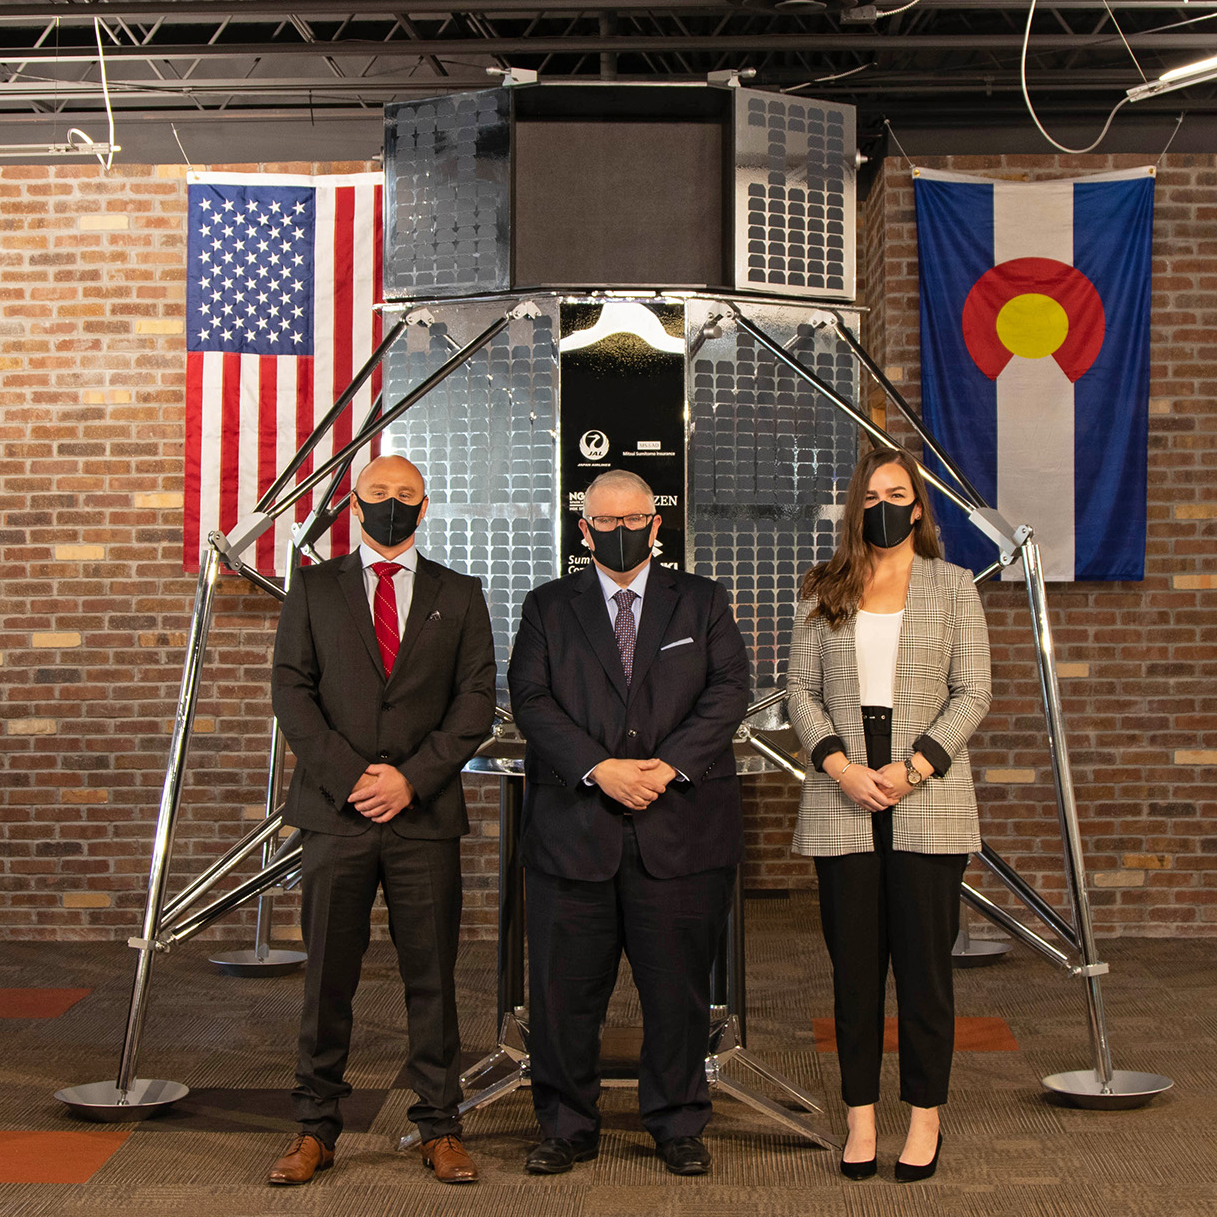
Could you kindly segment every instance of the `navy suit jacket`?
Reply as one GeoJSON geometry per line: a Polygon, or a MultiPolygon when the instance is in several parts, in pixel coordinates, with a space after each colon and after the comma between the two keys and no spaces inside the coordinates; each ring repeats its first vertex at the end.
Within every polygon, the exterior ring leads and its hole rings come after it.
{"type": "Polygon", "coordinates": [[[712,580],[653,564],[651,569],[642,606],[631,682],[628,686],[603,593],[594,567],[534,589],[526,599],[508,673],[514,717],[527,742],[521,852],[522,864],[565,879],[601,880],[615,875],[621,860],[623,806],[582,778],[605,758],[661,758],[689,779],[674,782],[645,810],[633,814],[639,848],[648,872],[663,879],[737,863],[742,853],[741,797],[731,741],[748,705],[750,664],[724,588],[712,580]]]}
{"type": "Polygon", "coordinates": [[[371,824],[346,799],[369,763],[388,763],[400,769],[416,791],[416,800],[388,823],[404,837],[435,839],[456,837],[469,830],[459,773],[489,733],[495,706],[495,665],[490,620],[480,582],[419,556],[411,605],[393,672],[385,679],[358,552],[297,571],[281,611],[275,647],[271,701],[280,726],[297,759],[284,816],[287,825],[348,836],[366,831],[371,824]]]}

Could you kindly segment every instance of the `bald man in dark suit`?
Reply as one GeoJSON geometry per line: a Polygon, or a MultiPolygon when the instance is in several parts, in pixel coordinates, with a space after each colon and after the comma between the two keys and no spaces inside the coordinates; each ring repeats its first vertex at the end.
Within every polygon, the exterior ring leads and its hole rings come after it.
{"type": "Polygon", "coordinates": [[[459,773],[489,732],[494,713],[495,665],[489,617],[480,582],[422,558],[414,544],[414,530],[427,513],[422,473],[399,455],[373,460],[359,476],[351,507],[363,534],[358,552],[299,570],[282,609],[275,645],[272,703],[280,726],[297,759],[283,820],[303,835],[302,920],[308,956],[293,1109],[302,1131],[271,1169],[269,1183],[299,1185],[333,1164],[335,1143],[342,1128],[340,1101],[352,1089],[344,1080],[352,1023],[352,1003],[370,933],[370,914],[378,887],[383,891],[405,991],[409,1036],[407,1074],[418,1099],[408,1112],[423,1137],[423,1162],[444,1182],[469,1182],[478,1175],[460,1140],[459,1042],[453,977],[461,908],[460,837],[469,830],[459,773]]]}

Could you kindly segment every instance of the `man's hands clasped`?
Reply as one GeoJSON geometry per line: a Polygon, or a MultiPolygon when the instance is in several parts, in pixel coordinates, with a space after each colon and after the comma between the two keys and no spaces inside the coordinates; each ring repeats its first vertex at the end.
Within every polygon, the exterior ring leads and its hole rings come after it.
{"type": "Polygon", "coordinates": [[[389,764],[373,764],[368,766],[356,783],[348,799],[363,816],[379,824],[387,823],[415,800],[415,791],[402,772],[389,764]]]}
{"type": "Polygon", "coordinates": [[[610,759],[600,762],[589,774],[590,779],[610,797],[633,811],[645,810],[677,776],[677,772],[672,766],[657,758],[643,759],[610,759]]]}

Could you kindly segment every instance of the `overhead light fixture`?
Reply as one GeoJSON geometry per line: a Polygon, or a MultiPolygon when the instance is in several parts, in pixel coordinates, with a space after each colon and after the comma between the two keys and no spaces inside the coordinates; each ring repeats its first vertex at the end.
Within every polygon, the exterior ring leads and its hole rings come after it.
{"type": "Polygon", "coordinates": [[[1217,55],[1192,64],[1172,69],[1164,73],[1155,81],[1142,83],[1127,90],[1128,99],[1133,102],[1217,78],[1217,55]]]}
{"type": "Polygon", "coordinates": [[[739,88],[742,81],[752,80],[757,74],[757,70],[753,68],[745,68],[743,69],[733,69],[715,70],[708,73],[706,78],[708,83],[712,85],[721,85],[730,88],[739,88]]]}
{"type": "Polygon", "coordinates": [[[78,128],[70,128],[67,132],[67,142],[40,144],[0,144],[0,158],[26,159],[30,158],[92,156],[112,158],[114,153],[121,151],[121,145],[110,142],[96,142],[85,132],[78,128]],[[78,137],[78,141],[71,138],[78,137]]]}
{"type": "Polygon", "coordinates": [[[0,158],[25,159],[38,158],[107,155],[121,150],[121,145],[98,142],[87,144],[67,143],[33,143],[0,145],[0,158]]]}

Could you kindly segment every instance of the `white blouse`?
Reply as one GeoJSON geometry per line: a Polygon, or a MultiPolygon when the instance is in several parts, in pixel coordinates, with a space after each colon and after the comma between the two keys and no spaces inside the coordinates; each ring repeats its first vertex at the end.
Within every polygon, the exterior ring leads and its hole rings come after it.
{"type": "Polygon", "coordinates": [[[855,627],[855,646],[860,689],[860,704],[864,706],[892,707],[898,649],[904,609],[896,613],[880,614],[857,610],[855,627]]]}

